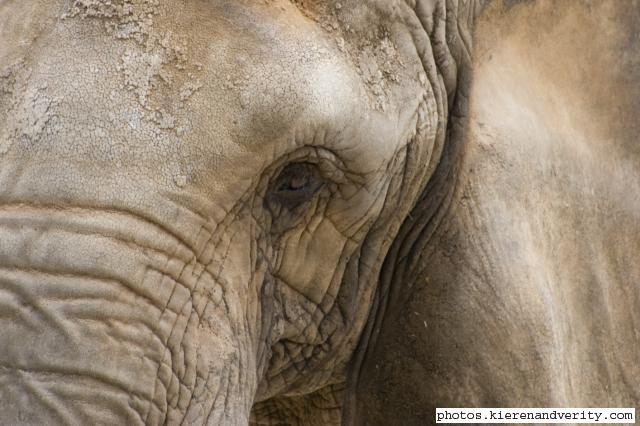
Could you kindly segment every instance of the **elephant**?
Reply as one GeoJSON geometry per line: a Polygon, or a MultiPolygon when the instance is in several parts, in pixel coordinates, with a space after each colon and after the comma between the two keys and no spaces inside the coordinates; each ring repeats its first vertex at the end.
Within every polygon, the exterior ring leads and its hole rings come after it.
{"type": "Polygon", "coordinates": [[[311,0],[0,0],[0,424],[378,425],[434,423],[435,407],[635,407],[640,401],[640,157],[638,112],[640,105],[640,5],[635,1],[311,0]]]}

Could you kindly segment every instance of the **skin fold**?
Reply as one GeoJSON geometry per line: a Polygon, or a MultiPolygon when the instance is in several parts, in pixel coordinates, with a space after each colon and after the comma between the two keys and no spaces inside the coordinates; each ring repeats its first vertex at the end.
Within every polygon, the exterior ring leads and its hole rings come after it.
{"type": "Polygon", "coordinates": [[[638,213],[637,84],[637,50],[638,6],[631,2],[577,3],[559,12],[553,3],[402,0],[0,0],[0,424],[181,424],[236,425],[425,424],[438,406],[636,406],[639,398],[638,308],[638,213]]]}
{"type": "Polygon", "coordinates": [[[366,321],[385,253],[436,165],[443,145],[449,92],[434,59],[455,63],[447,51],[434,54],[413,7],[403,4],[346,2],[303,5],[286,1],[79,1],[6,1],[2,3],[2,135],[0,141],[0,262],[2,285],[0,316],[0,402],[3,421],[13,424],[67,423],[76,424],[248,424],[254,406],[253,423],[338,422],[347,366],[366,321]]]}
{"type": "MultiPolygon", "coordinates": [[[[377,322],[359,370],[353,407],[354,424],[385,425],[401,419],[403,424],[434,422],[435,407],[637,407],[640,400],[640,304],[640,268],[636,260],[640,245],[640,151],[638,143],[640,18],[638,2],[510,2],[489,5],[478,20],[474,36],[473,84],[457,170],[456,189],[437,225],[409,220],[401,233],[430,235],[428,243],[407,248],[404,242],[389,250],[401,260],[388,263],[387,299],[379,304],[383,319],[377,322]]],[[[424,211],[430,203],[426,200],[415,209],[424,211]]]]}

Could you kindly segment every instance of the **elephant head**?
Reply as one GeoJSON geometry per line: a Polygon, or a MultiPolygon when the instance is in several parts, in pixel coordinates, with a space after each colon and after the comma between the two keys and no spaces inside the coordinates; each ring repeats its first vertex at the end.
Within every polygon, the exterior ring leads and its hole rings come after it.
{"type": "Polygon", "coordinates": [[[481,3],[461,0],[0,0],[0,424],[425,424],[437,406],[632,406],[638,402],[638,288],[640,269],[631,260],[638,251],[639,172],[633,118],[638,109],[638,63],[621,49],[639,50],[632,3],[574,4],[560,14],[553,3],[505,2],[487,6],[473,33],[481,3]]]}
{"type": "Polygon", "coordinates": [[[432,196],[444,202],[450,191],[446,172],[457,154],[455,116],[462,116],[473,4],[438,1],[278,1],[60,0],[51,2],[10,0],[0,4],[2,76],[0,117],[0,414],[8,423],[233,424],[317,421],[322,424],[339,422],[348,367],[368,318],[383,268],[392,244],[399,238],[419,244],[399,231],[419,197],[432,196]],[[426,185],[436,174],[441,182],[434,191],[426,185]]]}

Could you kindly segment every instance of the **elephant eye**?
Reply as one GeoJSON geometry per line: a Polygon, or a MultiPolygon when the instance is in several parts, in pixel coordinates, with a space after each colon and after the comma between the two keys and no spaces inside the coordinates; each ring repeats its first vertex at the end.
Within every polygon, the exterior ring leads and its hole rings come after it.
{"type": "Polygon", "coordinates": [[[287,165],[280,173],[273,183],[268,198],[272,199],[285,208],[292,210],[312,199],[324,183],[316,166],[310,163],[301,162],[287,165]]]}

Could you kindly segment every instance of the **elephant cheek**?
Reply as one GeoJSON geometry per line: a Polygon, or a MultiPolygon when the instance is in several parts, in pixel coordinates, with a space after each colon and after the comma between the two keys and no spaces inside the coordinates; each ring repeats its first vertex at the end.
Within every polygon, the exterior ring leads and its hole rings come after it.
{"type": "Polygon", "coordinates": [[[91,227],[87,212],[59,212],[33,208],[10,210],[0,210],[0,410],[3,420],[9,424],[151,424],[187,422],[221,424],[246,424],[255,390],[255,377],[244,377],[255,362],[250,356],[248,334],[229,320],[228,306],[230,297],[212,275],[173,237],[160,235],[158,229],[129,214],[89,212],[91,217],[102,216],[101,227],[91,227]],[[128,237],[124,229],[136,231],[136,237],[128,237]]]}

